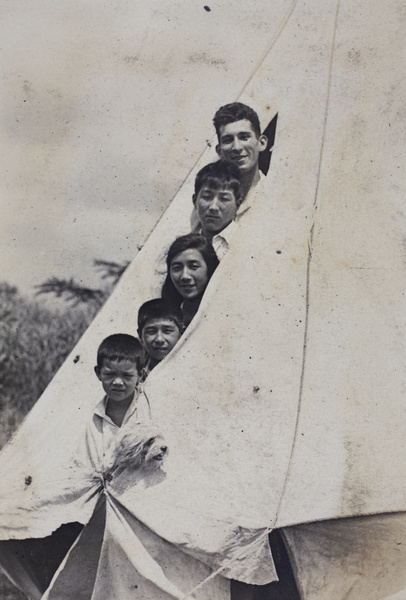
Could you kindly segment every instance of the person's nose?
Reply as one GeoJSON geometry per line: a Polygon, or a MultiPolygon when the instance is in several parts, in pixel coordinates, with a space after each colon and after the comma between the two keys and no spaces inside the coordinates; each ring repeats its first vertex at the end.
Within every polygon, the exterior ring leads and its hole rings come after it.
{"type": "Polygon", "coordinates": [[[242,144],[241,140],[237,137],[236,136],[233,140],[231,148],[235,151],[237,152],[241,152],[243,147],[242,144]]]}
{"type": "Polygon", "coordinates": [[[182,269],[181,276],[181,280],[182,282],[186,282],[191,280],[191,276],[189,268],[186,266],[182,269]]]}
{"type": "Polygon", "coordinates": [[[113,381],[113,386],[123,386],[124,384],[122,377],[116,376],[113,381]]]}
{"type": "Polygon", "coordinates": [[[162,345],[166,342],[165,341],[162,331],[158,331],[155,336],[154,339],[155,346],[156,345],[162,345]]]}
{"type": "Polygon", "coordinates": [[[219,201],[217,196],[215,196],[211,202],[209,206],[209,213],[213,214],[217,214],[219,212],[220,208],[219,201]]]}

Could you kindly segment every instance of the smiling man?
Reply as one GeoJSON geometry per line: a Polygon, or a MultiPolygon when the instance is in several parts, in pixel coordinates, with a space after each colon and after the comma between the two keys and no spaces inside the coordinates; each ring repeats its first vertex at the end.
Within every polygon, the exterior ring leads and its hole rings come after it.
{"type": "Polygon", "coordinates": [[[266,150],[268,141],[267,137],[261,133],[259,118],[256,112],[250,106],[237,102],[222,106],[216,113],[213,120],[218,139],[216,150],[220,158],[236,165],[239,169],[242,186],[242,198],[245,199],[250,189],[258,183],[260,179],[258,162],[260,153],[266,150]]]}

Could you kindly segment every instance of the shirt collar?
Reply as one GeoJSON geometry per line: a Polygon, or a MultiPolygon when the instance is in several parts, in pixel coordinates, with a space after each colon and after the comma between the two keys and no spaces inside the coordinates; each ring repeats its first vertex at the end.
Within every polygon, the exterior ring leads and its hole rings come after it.
{"type": "MultiPolygon", "coordinates": [[[[118,427],[111,419],[106,413],[107,403],[107,397],[106,394],[103,398],[96,406],[93,414],[99,417],[115,427],[118,427]]],[[[134,414],[137,409],[138,403],[139,392],[136,388],[133,400],[129,406],[124,418],[122,425],[134,414]]]]}

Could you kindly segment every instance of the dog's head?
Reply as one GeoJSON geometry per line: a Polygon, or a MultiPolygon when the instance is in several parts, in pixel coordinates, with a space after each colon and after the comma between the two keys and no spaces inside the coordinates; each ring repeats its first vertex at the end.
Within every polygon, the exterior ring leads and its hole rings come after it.
{"type": "Polygon", "coordinates": [[[142,453],[144,462],[156,461],[157,465],[162,461],[168,452],[168,448],[161,433],[156,435],[154,435],[144,442],[142,446],[142,453]]]}
{"type": "Polygon", "coordinates": [[[118,469],[122,470],[128,467],[135,469],[144,468],[152,470],[159,468],[168,452],[168,448],[160,431],[154,426],[150,424],[133,424],[130,428],[127,424],[117,441],[115,456],[114,469],[118,469]]]}

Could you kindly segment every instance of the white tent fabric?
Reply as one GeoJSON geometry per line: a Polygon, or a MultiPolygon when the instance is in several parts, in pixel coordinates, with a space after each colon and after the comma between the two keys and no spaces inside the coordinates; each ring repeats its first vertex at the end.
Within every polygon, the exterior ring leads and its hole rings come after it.
{"type": "MultiPolygon", "coordinates": [[[[238,225],[238,236],[210,282],[199,313],[171,355],[150,374],[145,387],[154,420],[162,429],[170,448],[166,480],[149,490],[150,503],[138,507],[135,516],[165,541],[169,536],[161,517],[161,499],[190,515],[195,511],[251,531],[253,540],[263,528],[288,527],[287,538],[305,600],[330,600],[386,598],[406,588],[399,562],[403,561],[406,466],[405,456],[406,430],[404,381],[405,345],[404,174],[400,164],[405,138],[405,80],[398,61],[404,46],[405,14],[401,1],[327,0],[322,2],[295,2],[268,55],[241,99],[258,108],[264,123],[278,111],[278,130],[270,173],[255,189],[255,203],[238,225]],[[346,549],[351,548],[364,568],[350,595],[338,582],[347,575],[346,549]],[[370,545],[376,544],[381,563],[377,573],[369,580],[376,556],[370,545]],[[359,517],[359,527],[351,520],[329,521],[346,517],[359,517]],[[330,552],[325,552],[326,540],[335,539],[330,552]],[[399,546],[393,546],[393,533],[399,534],[399,546]],[[387,516],[365,517],[377,513],[395,513],[387,516]]],[[[155,229],[101,313],[1,456],[2,480],[0,531],[2,539],[46,536],[68,518],[74,522],[85,508],[86,493],[63,507],[50,503],[72,465],[72,447],[77,444],[99,395],[91,374],[96,347],[104,336],[119,330],[135,334],[137,309],[142,302],[158,294],[162,277],[156,267],[175,235],[188,232],[193,176],[213,156],[206,153],[155,229]]],[[[252,559],[249,546],[242,545],[241,564],[252,559]]],[[[189,516],[183,527],[195,531],[195,517],[189,516]]]]}
{"type": "Polygon", "coordinates": [[[306,524],[284,529],[284,533],[293,557],[297,581],[302,598],[309,600],[360,600],[388,600],[393,597],[400,600],[406,597],[406,520],[403,512],[386,515],[377,515],[306,524]]]}
{"type": "MultiPolygon", "coordinates": [[[[108,600],[116,597],[122,600],[131,600],[135,595],[147,600],[159,597],[163,599],[182,598],[204,580],[210,577],[211,569],[161,538],[133,517],[131,513],[118,503],[107,493],[101,500],[88,524],[58,570],[46,593],[42,596],[42,600],[86,600],[92,598],[99,600],[108,600]]],[[[223,577],[211,578],[202,589],[195,592],[192,597],[201,600],[208,600],[212,598],[227,598],[229,594],[229,582],[223,577]]]]}

